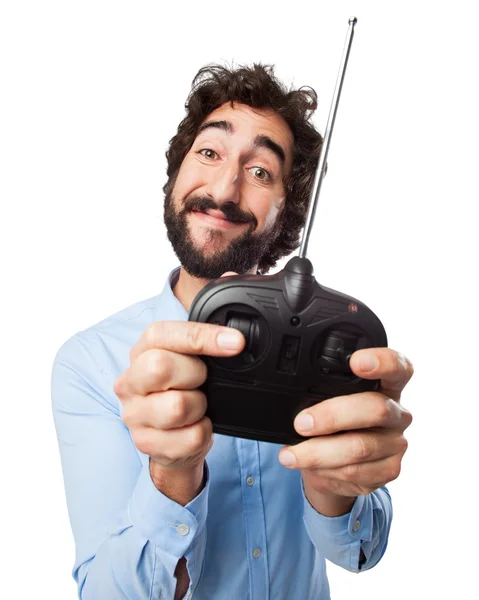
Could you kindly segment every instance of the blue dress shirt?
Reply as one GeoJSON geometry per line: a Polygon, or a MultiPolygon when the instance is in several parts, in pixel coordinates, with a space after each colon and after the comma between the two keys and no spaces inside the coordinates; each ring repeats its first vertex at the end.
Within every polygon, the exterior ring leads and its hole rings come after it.
{"type": "Polygon", "coordinates": [[[218,435],[206,459],[206,484],[200,494],[184,507],[162,494],[153,484],[149,472],[149,457],[138,451],[122,418],[122,406],[113,390],[114,381],[129,365],[129,351],[150,323],[162,320],[187,320],[187,313],[171,291],[178,272],[174,270],[160,295],[136,304],[71,337],[57,352],[52,371],[53,414],[58,437],[69,515],[76,546],[76,556],[73,575],[78,584],[79,598],[86,600],[173,600],[176,583],[174,573],[178,560],[186,556],[190,586],[185,598],[200,600],[326,600],[330,598],[325,559],[354,572],[371,568],[380,560],[386,548],[392,514],[390,497],[385,487],[356,499],[350,514],[330,519],[316,512],[305,497],[300,472],[284,468],[278,461],[279,445],[218,435]],[[360,566],[359,559],[361,547],[367,560],[360,566]]]}

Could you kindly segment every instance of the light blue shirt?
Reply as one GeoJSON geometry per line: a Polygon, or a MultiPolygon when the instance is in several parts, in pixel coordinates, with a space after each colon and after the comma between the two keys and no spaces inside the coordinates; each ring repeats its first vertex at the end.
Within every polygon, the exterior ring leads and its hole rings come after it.
{"type": "Polygon", "coordinates": [[[187,313],[171,291],[178,273],[175,269],[160,295],[138,303],[71,337],[58,351],[52,370],[52,401],[61,457],[69,514],[76,545],[76,556],[73,575],[78,584],[79,598],[86,600],[173,600],[176,583],[174,573],[178,560],[186,556],[190,586],[185,598],[197,600],[328,600],[330,596],[325,564],[325,558],[351,571],[363,571],[372,567],[380,560],[386,548],[392,513],[391,501],[386,487],[357,498],[350,513],[336,518],[328,518],[316,512],[305,497],[300,472],[284,468],[278,461],[279,445],[218,435],[206,459],[206,486],[194,500],[183,507],[162,494],[153,484],[149,472],[149,458],[136,449],[128,429],[122,420],[122,405],[113,390],[114,381],[129,365],[129,351],[150,323],[162,320],[187,320],[187,313]],[[365,563],[359,567],[360,548],[366,557],[365,563]]]}

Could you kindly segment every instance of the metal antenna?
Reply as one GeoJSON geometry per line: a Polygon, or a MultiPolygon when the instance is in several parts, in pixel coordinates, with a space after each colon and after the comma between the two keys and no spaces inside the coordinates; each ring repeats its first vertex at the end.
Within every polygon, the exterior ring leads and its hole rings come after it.
{"type": "Polygon", "coordinates": [[[357,18],[353,17],[349,19],[349,25],[342,59],[334,93],[324,137],[318,165],[316,172],[312,193],[299,253],[299,258],[305,258],[309,239],[313,223],[325,170],[330,141],[334,124],[340,96],[354,33],[354,27],[357,22],[357,18]]]}

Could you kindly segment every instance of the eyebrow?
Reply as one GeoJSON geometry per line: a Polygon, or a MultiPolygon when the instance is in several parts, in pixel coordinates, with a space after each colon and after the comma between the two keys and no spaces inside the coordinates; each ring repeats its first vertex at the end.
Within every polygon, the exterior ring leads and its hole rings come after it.
{"type": "Polygon", "coordinates": [[[264,135],[257,135],[254,141],[254,145],[257,147],[264,147],[272,151],[279,159],[283,166],[285,162],[285,152],[283,148],[278,143],[273,140],[268,136],[264,135]]]}
{"type": "Polygon", "coordinates": [[[217,128],[227,132],[227,133],[231,134],[235,131],[232,125],[229,121],[221,120],[223,121],[209,121],[201,125],[198,131],[198,135],[205,130],[209,128],[217,128]]]}
{"type": "MultiPolygon", "coordinates": [[[[261,135],[257,135],[253,143],[255,147],[261,147],[271,150],[278,158],[283,166],[284,165],[286,156],[283,147],[268,136],[260,134],[261,135]]],[[[234,133],[234,127],[229,121],[222,120],[218,121],[209,121],[201,125],[198,131],[198,135],[205,130],[209,128],[217,128],[230,134],[234,133]]]]}

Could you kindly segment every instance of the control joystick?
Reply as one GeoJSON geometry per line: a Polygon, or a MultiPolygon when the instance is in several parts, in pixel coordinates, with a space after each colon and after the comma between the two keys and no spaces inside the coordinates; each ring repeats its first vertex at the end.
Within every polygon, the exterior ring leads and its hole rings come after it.
{"type": "MultiPolygon", "coordinates": [[[[333,330],[328,335],[325,341],[321,356],[320,358],[326,363],[330,364],[332,369],[336,369],[347,372],[350,357],[356,349],[356,336],[339,330],[333,330]]],[[[330,367],[325,367],[323,371],[324,373],[330,367]]]]}

